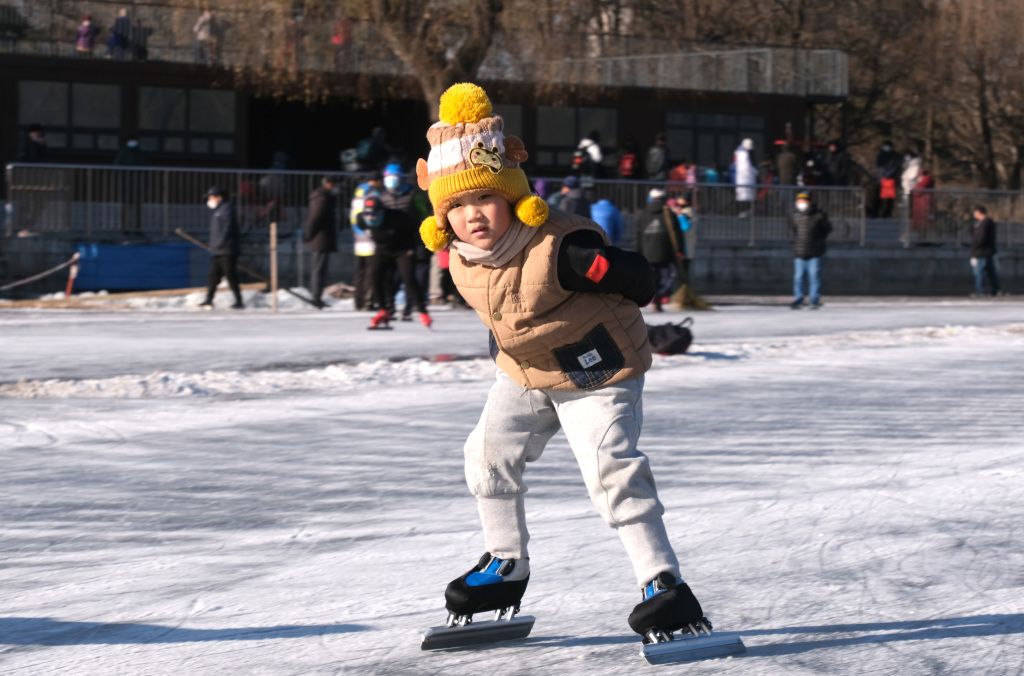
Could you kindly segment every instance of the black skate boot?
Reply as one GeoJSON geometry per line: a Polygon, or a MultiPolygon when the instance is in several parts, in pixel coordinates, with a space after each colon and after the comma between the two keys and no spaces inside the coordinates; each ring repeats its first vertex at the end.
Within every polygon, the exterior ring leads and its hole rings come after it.
{"type": "Polygon", "coordinates": [[[536,618],[530,616],[517,616],[529,579],[529,560],[501,559],[486,552],[475,567],[449,584],[445,593],[448,617],[445,625],[428,629],[424,636],[421,647],[425,650],[447,649],[524,638],[530,634],[536,618]],[[494,611],[493,619],[474,623],[473,614],[494,611]]]}
{"type": "Polygon", "coordinates": [[[663,572],[644,586],[642,602],[633,609],[628,619],[631,628],[643,637],[642,654],[650,664],[663,664],[726,656],[743,652],[745,648],[738,635],[713,633],[710,621],[705,617],[699,602],[686,583],[677,581],[671,573],[663,572]],[[673,632],[681,633],[677,638],[673,632]]]}
{"type": "Polygon", "coordinates": [[[692,625],[699,631],[699,623],[706,623],[708,630],[712,627],[704,616],[701,606],[686,583],[677,582],[670,573],[663,572],[645,586],[643,592],[643,601],[634,608],[628,619],[630,627],[637,633],[645,637],[645,642],[653,642],[654,638],[647,635],[653,632],[661,632],[668,634],[692,625]]]}
{"type": "Polygon", "coordinates": [[[506,612],[517,613],[529,580],[529,560],[501,559],[485,553],[474,568],[450,583],[445,590],[446,607],[451,615],[471,618],[472,614],[489,611],[498,611],[497,620],[506,612]]]}

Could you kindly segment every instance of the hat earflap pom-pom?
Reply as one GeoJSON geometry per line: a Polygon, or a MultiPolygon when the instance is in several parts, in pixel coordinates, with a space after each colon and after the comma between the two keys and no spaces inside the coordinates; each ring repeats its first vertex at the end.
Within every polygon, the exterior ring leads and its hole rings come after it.
{"type": "Polygon", "coordinates": [[[426,248],[432,252],[436,252],[446,247],[449,242],[449,235],[445,230],[438,227],[436,216],[431,215],[424,219],[421,224],[419,230],[420,236],[426,248]]]}
{"type": "Polygon", "coordinates": [[[549,213],[549,208],[547,203],[543,199],[536,195],[527,195],[517,201],[514,208],[517,218],[526,225],[532,227],[537,227],[543,224],[547,221],[549,213]]]}

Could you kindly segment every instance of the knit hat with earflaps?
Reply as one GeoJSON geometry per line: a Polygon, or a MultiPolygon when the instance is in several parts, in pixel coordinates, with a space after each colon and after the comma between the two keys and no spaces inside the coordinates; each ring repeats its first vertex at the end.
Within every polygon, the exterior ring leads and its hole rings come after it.
{"type": "Polygon", "coordinates": [[[427,135],[431,148],[428,158],[418,160],[416,168],[418,187],[427,191],[435,213],[424,220],[420,227],[421,238],[428,250],[437,251],[447,246],[454,235],[447,220],[447,213],[453,203],[464,193],[479,190],[492,190],[506,198],[512,205],[516,217],[526,225],[536,227],[547,221],[549,206],[539,197],[532,194],[525,174],[519,165],[529,157],[521,138],[503,135],[503,119],[499,116],[492,116],[492,105],[485,91],[473,83],[459,83],[448,88],[440,98],[439,121],[429,128],[427,135]]]}

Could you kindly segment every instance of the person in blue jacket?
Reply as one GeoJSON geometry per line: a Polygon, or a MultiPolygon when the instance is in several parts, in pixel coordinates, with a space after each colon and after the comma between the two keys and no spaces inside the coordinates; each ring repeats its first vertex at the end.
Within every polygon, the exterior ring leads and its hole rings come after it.
{"type": "Polygon", "coordinates": [[[618,245],[622,237],[623,229],[623,225],[621,213],[617,207],[608,198],[603,198],[591,205],[590,214],[591,219],[597,223],[604,231],[608,237],[612,245],[618,245]]]}

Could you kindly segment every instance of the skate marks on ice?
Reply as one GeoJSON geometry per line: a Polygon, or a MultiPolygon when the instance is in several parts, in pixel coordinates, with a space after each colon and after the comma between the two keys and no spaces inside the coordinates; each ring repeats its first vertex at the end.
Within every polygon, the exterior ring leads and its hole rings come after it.
{"type": "MultiPolygon", "coordinates": [[[[763,643],[757,642],[747,648],[747,657],[772,657],[801,654],[821,650],[852,647],[862,645],[934,640],[957,639],[1024,634],[1024,613],[1010,614],[995,614],[922,620],[785,627],[776,629],[750,629],[743,632],[744,637],[844,634],[834,637],[763,643]]],[[[1024,656],[1018,656],[1016,669],[1024,668],[1024,656]]],[[[1006,668],[1013,666],[1007,663],[1006,668]]]]}
{"type": "Polygon", "coordinates": [[[130,622],[67,621],[48,617],[0,617],[0,646],[40,646],[159,644],[234,641],[261,641],[275,639],[292,639],[359,632],[373,629],[369,625],[355,624],[325,624],[203,629],[130,622]]]}

